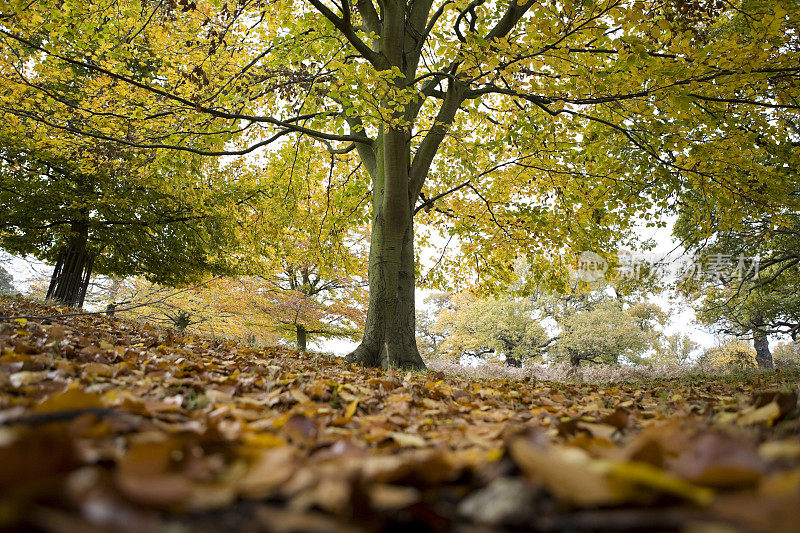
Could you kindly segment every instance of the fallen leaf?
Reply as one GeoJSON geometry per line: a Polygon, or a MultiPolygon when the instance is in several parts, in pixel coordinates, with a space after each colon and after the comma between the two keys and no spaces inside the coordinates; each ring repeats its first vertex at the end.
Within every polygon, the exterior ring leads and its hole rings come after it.
{"type": "Polygon", "coordinates": [[[424,438],[423,438],[418,435],[396,432],[391,432],[390,435],[392,439],[400,445],[404,447],[417,447],[421,448],[427,446],[427,443],[424,438]]]}

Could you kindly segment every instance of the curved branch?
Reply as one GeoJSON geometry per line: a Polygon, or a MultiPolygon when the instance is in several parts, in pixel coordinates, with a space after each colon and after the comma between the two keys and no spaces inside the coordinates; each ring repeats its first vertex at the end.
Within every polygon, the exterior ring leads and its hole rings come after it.
{"type": "Polygon", "coordinates": [[[507,10],[503,16],[487,35],[485,39],[488,41],[498,38],[504,37],[514,28],[517,23],[537,0],[526,0],[523,4],[519,4],[517,0],[510,0],[507,10]]]}
{"type": "Polygon", "coordinates": [[[178,145],[158,143],[139,143],[120,138],[83,130],[69,126],[60,125],[34,115],[3,107],[0,109],[11,114],[29,119],[49,127],[77,135],[93,138],[116,143],[134,148],[147,149],[166,149],[186,152],[204,156],[245,155],[270,144],[286,134],[293,133],[293,130],[285,129],[280,131],[269,138],[241,150],[204,150],[178,145]]]}
{"type": "MultiPolygon", "coordinates": [[[[460,26],[461,22],[467,13],[471,13],[476,17],[474,10],[476,8],[483,4],[486,0],[473,0],[464,10],[460,11],[459,15],[456,19],[454,26],[454,30],[458,39],[464,44],[466,40],[460,30],[460,26]]],[[[516,0],[512,0],[512,4],[516,4],[516,0]]]]}
{"type": "Polygon", "coordinates": [[[307,119],[317,115],[307,115],[286,120],[281,120],[270,117],[249,115],[220,110],[201,105],[188,99],[117,73],[89,62],[68,57],[48,50],[22,37],[0,28],[0,34],[4,35],[36,50],[74,66],[85,68],[108,76],[112,78],[163,97],[191,108],[198,112],[203,113],[219,118],[266,123],[317,138],[335,141],[365,142],[364,140],[348,135],[341,136],[322,132],[294,124],[293,122],[307,119]]]}
{"type": "Polygon", "coordinates": [[[349,10],[343,7],[343,17],[339,17],[319,0],[308,0],[327,20],[331,22],[334,26],[361,55],[365,59],[371,63],[377,70],[384,70],[389,68],[388,63],[383,55],[373,50],[357,36],[356,32],[349,20],[349,10]]]}

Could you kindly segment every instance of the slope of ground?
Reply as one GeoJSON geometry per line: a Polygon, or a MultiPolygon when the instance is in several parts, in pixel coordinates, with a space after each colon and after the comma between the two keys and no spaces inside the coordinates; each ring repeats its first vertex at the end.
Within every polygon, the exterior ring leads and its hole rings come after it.
{"type": "MultiPolygon", "coordinates": [[[[5,529],[60,531],[364,531],[414,527],[418,530],[465,531],[535,529],[544,531],[633,530],[795,531],[800,518],[800,420],[797,372],[759,373],[745,381],[657,380],[612,386],[494,379],[473,381],[439,372],[402,373],[349,366],[336,359],[315,357],[281,349],[260,349],[184,336],[174,332],[105,317],[81,316],[0,320],[0,523],[5,529]]],[[[6,317],[55,314],[58,310],[19,300],[3,300],[0,313],[6,317]]]]}

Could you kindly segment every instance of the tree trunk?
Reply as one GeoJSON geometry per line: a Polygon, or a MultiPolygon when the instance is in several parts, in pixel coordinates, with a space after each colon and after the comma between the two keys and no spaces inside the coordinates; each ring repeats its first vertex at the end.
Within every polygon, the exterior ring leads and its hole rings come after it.
{"type": "Polygon", "coordinates": [[[569,358],[571,366],[577,368],[581,366],[581,359],[579,354],[575,352],[570,352],[569,358]]]}
{"type": "Polygon", "coordinates": [[[414,238],[412,208],[415,199],[410,198],[408,171],[409,151],[407,134],[401,130],[388,130],[383,136],[377,159],[378,167],[374,179],[372,206],[373,216],[369,260],[369,304],[363,341],[356,350],[347,356],[347,361],[373,367],[419,369],[426,368],[417,348],[415,336],[415,290],[414,238]]]}
{"type": "Polygon", "coordinates": [[[773,369],[774,367],[772,355],[769,348],[768,338],[763,329],[765,325],[761,317],[757,316],[753,323],[753,340],[756,353],[756,361],[759,369],[773,369]]]}
{"type": "Polygon", "coordinates": [[[69,307],[81,308],[84,302],[91,274],[94,258],[88,249],[88,224],[84,222],[72,222],[72,234],[69,245],[59,254],[51,279],[46,298],[51,299],[69,307]]]}
{"type": "Polygon", "coordinates": [[[304,352],[307,351],[307,332],[305,328],[301,324],[296,324],[297,349],[304,352]]]}

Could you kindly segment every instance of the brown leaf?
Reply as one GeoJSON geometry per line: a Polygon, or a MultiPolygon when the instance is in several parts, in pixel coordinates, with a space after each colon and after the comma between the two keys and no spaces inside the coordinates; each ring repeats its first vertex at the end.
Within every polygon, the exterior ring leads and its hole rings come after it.
{"type": "Polygon", "coordinates": [[[47,413],[61,411],[86,409],[102,407],[102,402],[98,395],[85,392],[73,384],[65,391],[51,396],[34,408],[34,412],[47,413]]]}
{"type": "Polygon", "coordinates": [[[691,447],[680,455],[678,459],[671,463],[672,468],[675,472],[694,483],[717,488],[734,488],[755,486],[764,474],[765,466],[755,447],[748,442],[715,433],[708,433],[702,435],[692,443],[691,447]]]}
{"type": "Polygon", "coordinates": [[[317,436],[317,428],[314,422],[306,416],[300,414],[296,414],[287,419],[283,427],[283,429],[292,441],[302,445],[310,446],[315,443],[317,436]]]}
{"type": "Polygon", "coordinates": [[[512,441],[510,447],[511,456],[532,483],[543,482],[554,495],[567,501],[579,505],[608,505],[622,502],[631,498],[632,494],[630,487],[615,484],[608,476],[608,468],[602,463],[593,460],[582,450],[575,448],[553,448],[545,450],[532,444],[529,439],[517,438],[512,441]]]}
{"type": "Polygon", "coordinates": [[[297,469],[296,462],[296,451],[290,446],[261,450],[247,468],[245,473],[236,483],[237,490],[242,495],[249,498],[265,498],[270,496],[282,485],[290,479],[297,469]]]}
{"type": "Polygon", "coordinates": [[[619,430],[626,429],[631,423],[630,417],[631,418],[630,412],[626,409],[622,407],[617,407],[614,412],[602,418],[600,422],[614,427],[619,430]]]}

